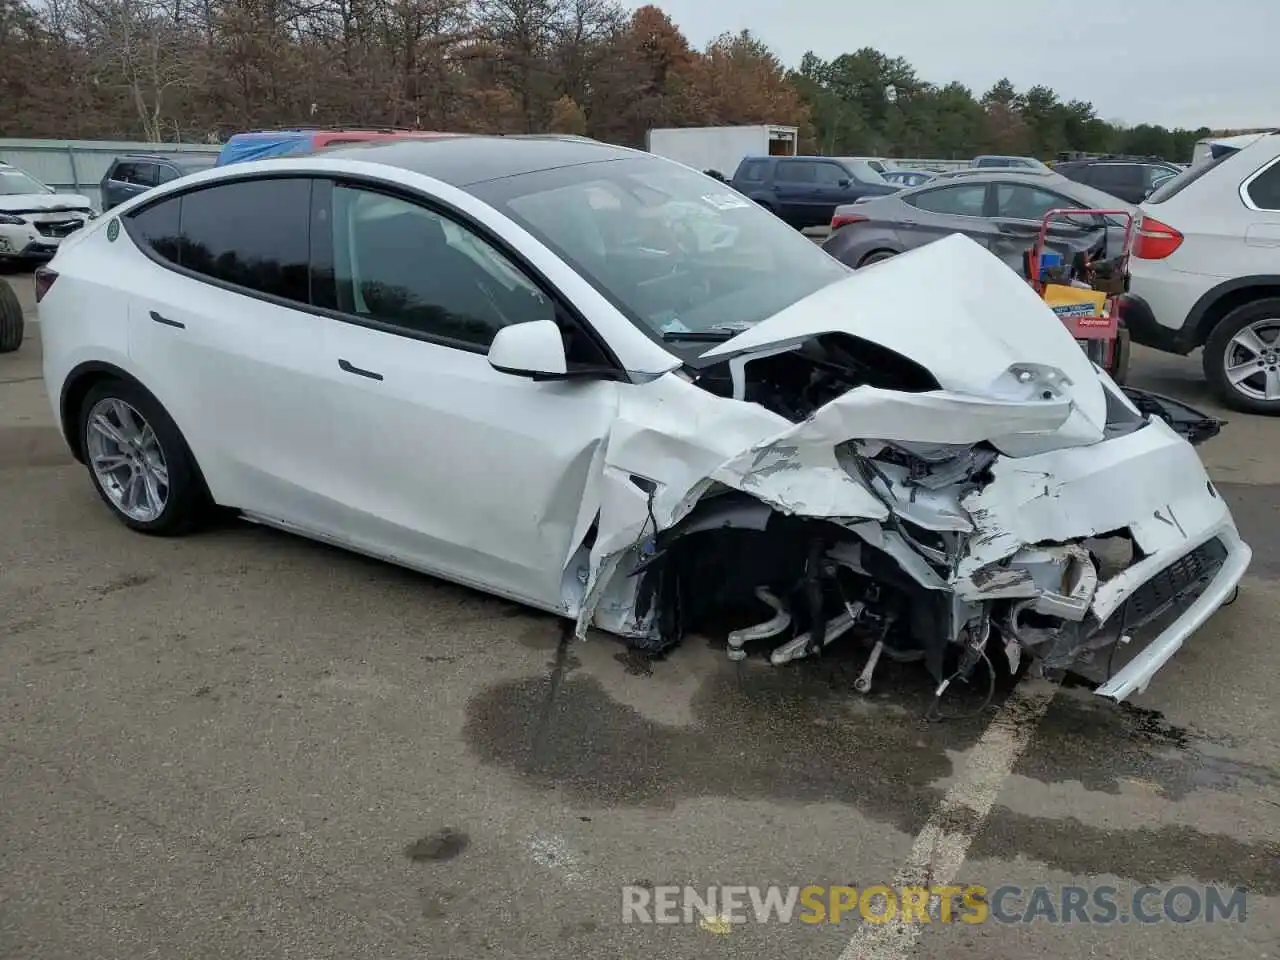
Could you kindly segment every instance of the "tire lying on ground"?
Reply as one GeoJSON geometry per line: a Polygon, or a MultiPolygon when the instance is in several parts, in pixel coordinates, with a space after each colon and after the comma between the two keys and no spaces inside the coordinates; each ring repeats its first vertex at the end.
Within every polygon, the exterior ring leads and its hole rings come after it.
{"type": "Polygon", "coordinates": [[[7,281],[0,280],[0,353],[14,352],[21,346],[24,336],[24,320],[22,308],[14,291],[7,281]]]}

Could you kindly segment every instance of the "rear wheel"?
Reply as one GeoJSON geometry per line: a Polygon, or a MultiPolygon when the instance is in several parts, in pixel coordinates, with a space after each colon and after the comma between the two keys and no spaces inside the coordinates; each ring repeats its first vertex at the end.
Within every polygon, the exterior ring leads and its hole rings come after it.
{"type": "Polygon", "coordinates": [[[208,500],[198,468],[181,433],[158,401],[140,387],[121,380],[103,380],[90,388],[82,405],[79,422],[81,449],[96,489],[115,515],[130,528],[155,535],[177,535],[189,531],[205,514],[208,500]]]}
{"type": "Polygon", "coordinates": [[[1266,415],[1280,415],[1280,298],[1265,298],[1245,304],[1231,311],[1215,326],[1204,346],[1203,366],[1206,379],[1225,403],[1234,409],[1266,415]]]}
{"type": "Polygon", "coordinates": [[[14,291],[7,281],[0,280],[0,353],[14,352],[20,348],[24,338],[24,318],[21,305],[14,291]]]}

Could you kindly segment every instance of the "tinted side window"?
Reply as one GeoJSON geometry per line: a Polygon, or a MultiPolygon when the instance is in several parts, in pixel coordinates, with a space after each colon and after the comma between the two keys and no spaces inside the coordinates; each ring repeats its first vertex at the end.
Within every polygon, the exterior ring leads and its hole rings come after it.
{"type": "Polygon", "coordinates": [[[1232,155],[1231,153],[1223,153],[1218,157],[1201,163],[1162,183],[1143,203],[1149,204],[1156,204],[1164,202],[1175,196],[1232,155]]]}
{"type": "Polygon", "coordinates": [[[814,183],[817,179],[817,163],[801,161],[799,162],[779,162],[776,173],[776,179],[780,181],[800,183],[814,183]]]}
{"type": "Polygon", "coordinates": [[[1280,210],[1280,162],[1273,162],[1271,166],[1249,183],[1246,192],[1253,204],[1260,209],[1271,211],[1280,210]]]}
{"type": "Polygon", "coordinates": [[[763,160],[750,161],[745,164],[741,175],[742,180],[748,182],[761,182],[765,180],[767,170],[769,161],[763,160]]]}
{"type": "Polygon", "coordinates": [[[182,175],[176,168],[168,165],[159,165],[158,183],[162,184],[167,183],[177,178],[182,175]]]}
{"type": "Polygon", "coordinates": [[[278,178],[224,183],[181,195],[181,265],[213,279],[303,303],[309,303],[309,237],[311,180],[303,178],[278,178]]]}
{"type": "Polygon", "coordinates": [[[178,263],[180,240],[180,212],[181,198],[171,198],[130,213],[125,218],[126,230],[138,245],[149,249],[162,258],[174,263],[178,263]]]}
{"type": "Polygon", "coordinates": [[[1079,207],[1079,205],[1060,195],[1037,188],[1021,184],[1001,183],[996,185],[996,216],[1003,218],[1040,221],[1051,209],[1079,207]]]}
{"type": "Polygon", "coordinates": [[[986,184],[966,184],[929,190],[911,197],[903,197],[904,201],[920,209],[934,213],[975,217],[983,217],[986,192],[986,184]]]}
{"type": "Polygon", "coordinates": [[[853,179],[849,171],[837,164],[829,163],[816,164],[817,181],[822,184],[830,186],[838,185],[841,181],[853,179]]]}
{"type": "Polygon", "coordinates": [[[500,328],[525,321],[556,319],[555,304],[497,249],[468,229],[424,207],[381,193],[339,186],[332,191],[332,255],[336,308],[343,312],[375,320],[409,331],[486,348],[500,328]]]}
{"type": "Polygon", "coordinates": [[[1142,168],[1135,164],[1102,164],[1094,166],[1091,179],[1086,182],[1097,187],[1105,192],[1112,192],[1116,190],[1140,190],[1143,186],[1143,179],[1142,168]]]}

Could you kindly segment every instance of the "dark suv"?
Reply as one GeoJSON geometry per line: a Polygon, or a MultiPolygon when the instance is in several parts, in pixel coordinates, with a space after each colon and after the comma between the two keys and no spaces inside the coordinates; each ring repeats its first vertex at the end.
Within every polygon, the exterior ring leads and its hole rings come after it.
{"type": "Polygon", "coordinates": [[[895,193],[900,187],[889,183],[865,161],[842,161],[827,157],[744,157],[729,184],[738,191],[773,212],[790,225],[797,228],[829,225],[836,206],[852,203],[862,198],[895,193]]]}
{"type": "Polygon", "coordinates": [[[215,154],[192,154],[177,157],[153,155],[129,155],[116,158],[105,173],[100,185],[102,208],[105,211],[157,185],[169,182],[182,176],[214,167],[217,158],[215,154]]]}
{"type": "Polygon", "coordinates": [[[1055,172],[1081,183],[1086,184],[1129,203],[1136,204],[1142,202],[1160,183],[1182,172],[1177,166],[1157,159],[1118,157],[1103,157],[1064,161],[1054,164],[1052,168],[1055,172]]]}

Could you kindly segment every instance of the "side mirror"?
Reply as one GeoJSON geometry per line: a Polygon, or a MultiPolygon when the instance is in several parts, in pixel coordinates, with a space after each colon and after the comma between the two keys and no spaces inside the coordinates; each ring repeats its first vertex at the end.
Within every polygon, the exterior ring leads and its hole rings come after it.
{"type": "Polygon", "coordinates": [[[499,330],[492,341],[487,356],[488,362],[494,369],[504,373],[536,379],[557,379],[567,376],[567,364],[563,339],[558,325],[553,320],[537,320],[506,326],[499,330]]]}
{"type": "Polygon", "coordinates": [[[838,186],[842,188],[848,188],[852,183],[851,179],[847,178],[841,178],[838,182],[838,186]]]}

